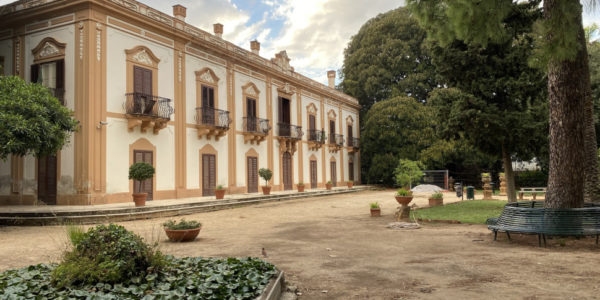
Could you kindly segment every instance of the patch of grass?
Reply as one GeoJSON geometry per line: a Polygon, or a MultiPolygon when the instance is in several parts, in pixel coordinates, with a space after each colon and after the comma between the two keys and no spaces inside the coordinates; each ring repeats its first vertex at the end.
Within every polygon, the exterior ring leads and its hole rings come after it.
{"type": "Polygon", "coordinates": [[[441,206],[439,206],[411,211],[411,217],[434,220],[454,220],[462,222],[460,223],[485,224],[486,219],[497,217],[501,214],[503,208],[507,203],[506,201],[490,200],[472,200],[441,206]]]}

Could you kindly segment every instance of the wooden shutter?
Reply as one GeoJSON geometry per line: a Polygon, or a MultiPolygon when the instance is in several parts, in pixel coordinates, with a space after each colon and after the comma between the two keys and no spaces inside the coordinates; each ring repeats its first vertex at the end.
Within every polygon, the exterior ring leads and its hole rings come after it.
{"type": "Polygon", "coordinates": [[[282,165],[284,190],[290,190],[293,188],[292,181],[292,167],[291,154],[288,152],[284,152],[282,156],[282,165]]]}
{"type": "Polygon", "coordinates": [[[209,107],[213,108],[215,107],[214,98],[214,89],[211,87],[209,87],[208,90],[209,94],[208,99],[208,103],[209,107]]]}
{"type": "Polygon", "coordinates": [[[330,169],[332,185],[335,186],[336,186],[337,181],[336,166],[336,162],[331,162],[330,165],[330,169]]]}
{"type": "Polygon", "coordinates": [[[147,95],[153,95],[153,88],[152,71],[147,69],[143,69],[143,93],[147,95]]]}
{"type": "Polygon", "coordinates": [[[32,64],[30,68],[31,72],[31,82],[33,83],[37,83],[39,78],[39,66],[38,64],[34,64],[33,66],[32,64]]]}
{"type": "Polygon", "coordinates": [[[60,60],[56,61],[56,87],[55,96],[64,106],[65,79],[65,65],[64,60],[60,60]]]}
{"type": "Polygon", "coordinates": [[[348,138],[351,139],[353,138],[353,127],[350,125],[349,124],[347,128],[348,132],[348,138]]]}
{"type": "Polygon", "coordinates": [[[208,107],[208,90],[207,86],[202,85],[201,88],[202,106],[203,107],[208,107]]]}
{"type": "Polygon", "coordinates": [[[354,167],[353,162],[349,162],[349,179],[350,181],[354,181],[354,167]]]}
{"type": "Polygon", "coordinates": [[[309,115],[309,130],[315,130],[316,128],[316,119],[314,115],[309,115]]]}
{"type": "Polygon", "coordinates": [[[215,195],[216,179],[216,156],[211,154],[202,154],[202,180],[203,196],[211,196],[215,195]]]}
{"type": "Polygon", "coordinates": [[[282,97],[278,97],[278,119],[279,123],[284,123],[283,114],[283,99],[282,97]]]}
{"type": "Polygon", "coordinates": [[[317,188],[317,162],[313,160],[314,161],[310,161],[310,172],[311,188],[313,189],[317,188]]]}
{"type": "Polygon", "coordinates": [[[143,68],[135,66],[134,67],[134,79],[133,77],[134,85],[134,92],[137,93],[144,93],[144,83],[143,85],[144,79],[144,73],[143,68]]]}
{"type": "Polygon", "coordinates": [[[258,182],[257,157],[248,157],[247,160],[247,169],[248,175],[247,173],[248,181],[248,193],[253,193],[258,192],[258,182]]]}
{"type": "Polygon", "coordinates": [[[252,98],[247,98],[247,104],[246,102],[247,110],[247,117],[257,117],[256,108],[256,100],[252,98]]]}

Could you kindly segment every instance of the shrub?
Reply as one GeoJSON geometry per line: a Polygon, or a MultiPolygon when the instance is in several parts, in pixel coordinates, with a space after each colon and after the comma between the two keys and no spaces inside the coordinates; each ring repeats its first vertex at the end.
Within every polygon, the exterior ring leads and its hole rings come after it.
{"type": "Polygon", "coordinates": [[[216,190],[223,190],[223,188],[224,190],[223,185],[217,185],[216,188],[216,190]]]}
{"type": "Polygon", "coordinates": [[[412,196],[412,191],[402,188],[400,189],[398,189],[396,193],[396,196],[403,197],[408,197],[412,196]]]}
{"type": "Polygon", "coordinates": [[[372,209],[376,209],[380,208],[380,206],[378,202],[374,202],[370,203],[370,208],[372,209]]]}
{"type": "Polygon", "coordinates": [[[301,187],[305,185],[304,184],[303,182],[299,182],[297,185],[301,187]]]}
{"type": "MultiPolygon", "coordinates": [[[[130,166],[129,171],[129,179],[132,179],[139,182],[152,178],[155,172],[155,170],[153,166],[147,163],[140,162],[134,164],[130,166]]],[[[141,192],[142,185],[140,183],[138,192],[141,192]]]]}
{"type": "Polygon", "coordinates": [[[266,186],[268,186],[268,183],[270,179],[271,179],[273,174],[271,170],[267,168],[260,168],[258,172],[260,177],[264,179],[266,183],[266,186]]]}
{"type": "Polygon", "coordinates": [[[90,229],[78,239],[72,251],[66,253],[62,263],[57,266],[52,273],[52,283],[58,288],[73,286],[101,283],[118,283],[132,277],[154,273],[161,269],[165,264],[165,260],[162,254],[145,243],[142,238],[119,225],[111,224],[107,226],[99,225],[90,229]]]}
{"type": "Polygon", "coordinates": [[[83,228],[83,227],[76,225],[67,225],[66,228],[67,235],[71,243],[75,248],[80,242],[80,241],[84,239],[86,233],[85,232],[83,228]]]}
{"type": "Polygon", "coordinates": [[[515,183],[517,188],[524,187],[543,187],[547,186],[548,176],[547,174],[541,171],[522,171],[524,172],[519,172],[515,174],[515,183]]]}
{"type": "Polygon", "coordinates": [[[182,219],[178,222],[174,221],[175,220],[170,220],[164,223],[163,222],[163,226],[171,230],[180,230],[193,229],[198,228],[202,226],[202,224],[196,221],[187,221],[184,219],[182,219]]]}
{"type": "Polygon", "coordinates": [[[326,184],[331,185],[332,183],[332,182],[330,179],[329,182],[328,180],[326,184]]]}
{"type": "Polygon", "coordinates": [[[441,192],[437,192],[433,194],[429,197],[432,199],[443,199],[443,194],[441,192]]]}
{"type": "Polygon", "coordinates": [[[394,172],[397,185],[401,187],[407,187],[412,188],[412,183],[418,182],[425,175],[422,171],[423,166],[421,162],[404,159],[401,159],[397,167],[394,172]]]}

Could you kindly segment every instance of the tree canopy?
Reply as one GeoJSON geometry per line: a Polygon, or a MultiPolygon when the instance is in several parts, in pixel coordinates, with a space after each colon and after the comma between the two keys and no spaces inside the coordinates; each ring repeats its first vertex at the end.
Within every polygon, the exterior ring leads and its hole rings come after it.
{"type": "Polygon", "coordinates": [[[19,156],[31,154],[37,157],[43,157],[54,154],[69,142],[70,133],[75,132],[79,124],[72,116],[72,112],[53,97],[48,89],[39,84],[27,83],[18,77],[12,76],[0,76],[0,159],[5,159],[12,154],[19,156]]]}
{"type": "Polygon", "coordinates": [[[426,100],[427,93],[437,86],[429,56],[424,45],[426,34],[406,8],[402,7],[379,15],[363,25],[357,34],[352,37],[350,42],[344,52],[344,62],[341,72],[342,79],[341,86],[344,92],[358,99],[362,107],[362,116],[376,102],[399,96],[410,96],[422,101],[426,100]]]}

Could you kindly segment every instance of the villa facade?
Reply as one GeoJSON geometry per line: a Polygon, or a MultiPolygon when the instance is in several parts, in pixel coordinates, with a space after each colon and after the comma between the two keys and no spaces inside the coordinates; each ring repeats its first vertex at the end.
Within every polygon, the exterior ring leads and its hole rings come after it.
{"type": "Polygon", "coordinates": [[[214,195],[215,186],[222,185],[229,194],[259,192],[258,168],[270,168],[274,174],[271,183],[274,191],[294,189],[300,181],[308,188],[323,188],[328,180],[339,186],[346,181],[360,181],[359,125],[357,100],[336,90],[334,86],[335,71],[328,71],[329,85],[324,85],[295,72],[285,51],[280,52],[270,59],[260,57],[260,44],[253,40],[248,51],[223,39],[223,26],[215,23],[212,34],[185,23],[186,7],[175,5],[171,16],[132,0],[24,0],[0,7],[0,64],[5,75],[13,75],[47,86],[63,104],[73,111],[81,129],[73,134],[70,143],[54,156],[43,158],[11,156],[7,161],[0,161],[0,204],[39,204],[80,205],[129,202],[135,185],[128,178],[128,167],[135,162],[145,161],[157,168],[154,178],[143,183],[143,190],[149,193],[149,200],[190,198],[214,195]]]}

